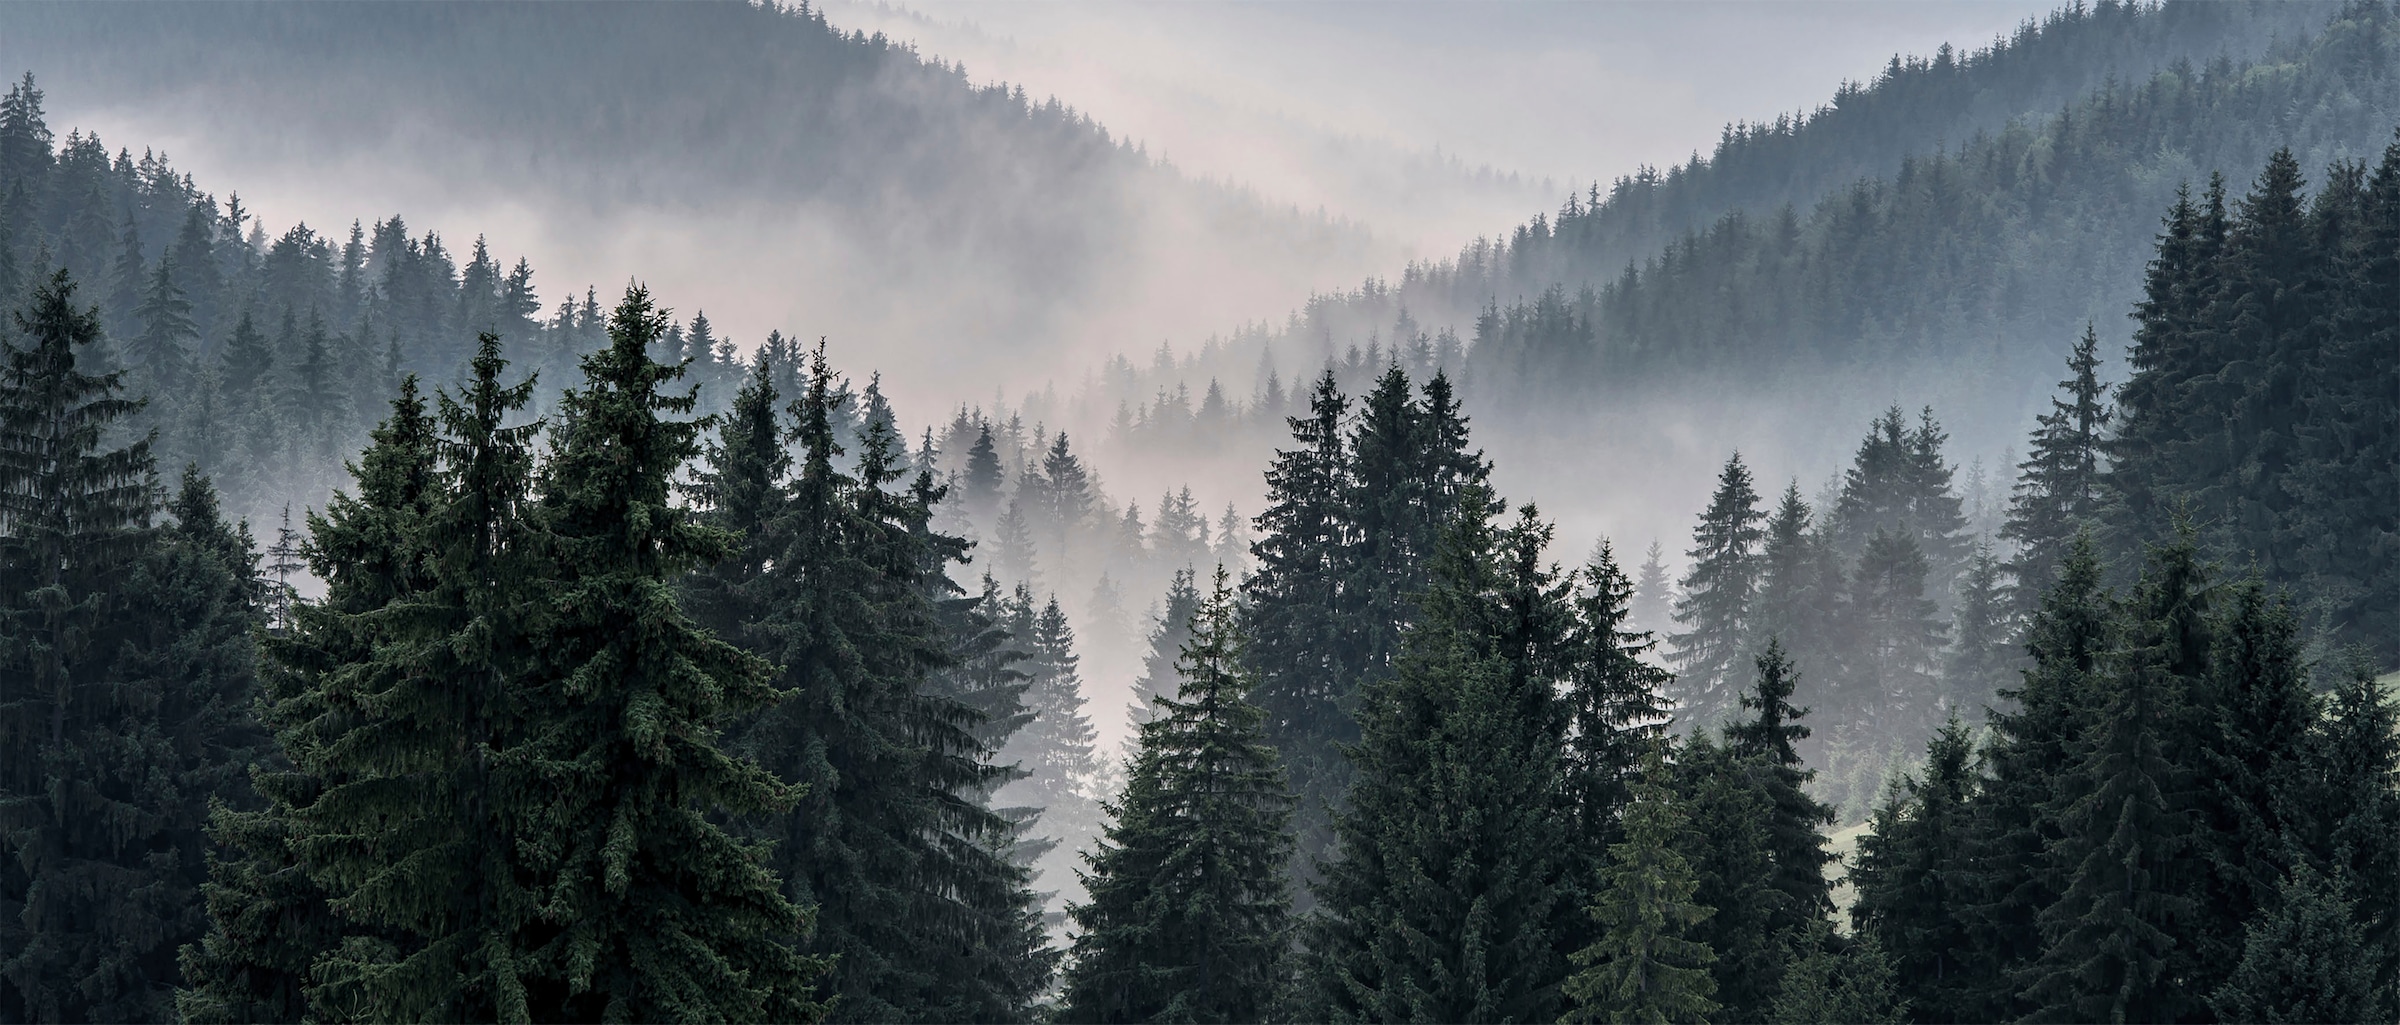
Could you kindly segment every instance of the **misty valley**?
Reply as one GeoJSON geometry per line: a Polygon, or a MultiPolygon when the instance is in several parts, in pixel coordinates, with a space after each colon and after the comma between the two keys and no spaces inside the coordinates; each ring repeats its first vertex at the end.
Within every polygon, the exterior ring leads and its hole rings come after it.
{"type": "Polygon", "coordinates": [[[0,377],[0,1022],[2400,1022],[2400,8],[2383,0],[1942,5],[877,4],[24,3],[1,10],[0,377]],[[1651,129],[1625,110],[1648,88],[1670,121],[1721,102],[1740,119],[1651,129]],[[1589,87],[1592,125],[1560,120],[1539,82],[1589,87]],[[1526,47],[1525,76],[1399,74],[1418,61],[1501,68],[1526,47]],[[1710,60],[1759,65],[1756,83],[1701,84],[1710,60]],[[1659,65],[1633,49],[1725,46],[1725,54],[1659,65]]]}

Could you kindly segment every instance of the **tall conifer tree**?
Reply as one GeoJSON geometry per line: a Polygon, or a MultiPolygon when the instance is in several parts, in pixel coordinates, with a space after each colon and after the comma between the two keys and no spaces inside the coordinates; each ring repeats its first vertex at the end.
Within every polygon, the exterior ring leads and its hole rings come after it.
{"type": "Polygon", "coordinates": [[[549,1015],[648,1020],[695,1018],[791,1020],[821,1013],[810,992],[821,967],[792,948],[802,912],[785,898],[760,849],[732,837],[712,817],[786,810],[797,796],[754,763],[730,758],[716,743],[717,724],[777,700],[767,663],[698,627],[679,607],[676,576],[725,555],[731,538],[669,501],[671,479],[699,447],[700,421],[675,418],[693,408],[695,394],[664,391],[687,367],[658,363],[649,353],[668,321],[635,286],[611,315],[608,347],[583,358],[584,386],[567,392],[541,484],[538,522],[553,562],[553,590],[526,641],[539,658],[518,702],[526,711],[526,733],[497,762],[499,782],[546,800],[501,799],[527,866],[543,879],[541,928],[529,930],[520,963],[530,1005],[549,1015]]]}
{"type": "Polygon", "coordinates": [[[1763,518],[1750,474],[1737,451],[1724,465],[1711,501],[1695,529],[1691,568],[1681,582],[1682,595],[1675,605],[1674,620],[1685,628],[1669,637],[1674,660],[1679,665],[1677,703],[1685,723],[1705,729],[1734,712],[1737,685],[1735,679],[1748,648],[1748,630],[1759,572],[1758,547],[1764,536],[1758,524],[1763,518]]]}
{"type": "Polygon", "coordinates": [[[1698,883],[1690,866],[1677,849],[1686,820],[1658,751],[1667,741],[1655,740],[1627,805],[1621,839],[1608,847],[1608,864],[1590,910],[1602,929],[1596,941],[1571,955],[1580,968],[1563,987],[1575,1006],[1561,1021],[1627,1023],[1705,1022],[1719,1010],[1710,968],[1716,958],[1712,948],[1691,938],[1692,929],[1715,913],[1715,909],[1693,902],[1698,883]]]}
{"type": "Polygon", "coordinates": [[[1178,696],[1156,698],[1157,714],[1143,723],[1127,789],[1103,844],[1087,858],[1090,901],[1071,910],[1081,928],[1065,980],[1061,1020],[1079,1022],[1250,1022],[1264,1020],[1284,985],[1290,941],[1289,902],[1283,868],[1289,853],[1291,800],[1273,750],[1262,742],[1263,712],[1243,697],[1254,684],[1245,671],[1240,630],[1227,573],[1220,568],[1179,658],[1178,696]]]}
{"type": "Polygon", "coordinates": [[[1339,858],[1325,868],[1305,966],[1307,1014],[1330,1020],[1530,1021],[1552,1018],[1562,1012],[1566,949],[1555,931],[1562,901],[1574,901],[1565,847],[1572,828],[1559,798],[1564,717],[1552,690],[1567,612],[1563,589],[1540,560],[1549,533],[1528,508],[1520,522],[1501,532],[1471,511],[1489,505],[1470,491],[1466,514],[1449,532],[1399,675],[1369,684],[1363,696],[1357,772],[1346,807],[1336,818],[1339,858]]]}
{"type": "Polygon", "coordinates": [[[1858,894],[1850,912],[1857,935],[1873,937],[1895,962],[1899,993],[1917,1019],[1929,1021],[1978,1021],[1974,954],[1966,929],[1966,910],[1976,891],[1975,867],[1967,845],[1975,783],[1971,740],[1959,720],[1952,717],[1930,743],[1923,779],[1904,777],[1896,781],[1859,844],[1858,860],[1850,879],[1858,894]]]}
{"type": "Polygon", "coordinates": [[[149,438],[111,446],[108,435],[141,405],[120,395],[122,374],[91,372],[102,329],[95,309],[76,307],[74,286],[63,269],[37,285],[14,316],[14,340],[0,345],[0,752],[0,1013],[28,1020],[162,1020],[171,1016],[177,947],[202,933],[203,831],[211,801],[247,802],[239,767],[259,754],[249,706],[255,684],[248,645],[257,621],[254,554],[246,536],[217,518],[213,491],[205,480],[187,475],[171,529],[157,530],[149,438]]]}
{"type": "Polygon", "coordinates": [[[2057,900],[2038,914],[2045,948],[2024,974],[2027,995],[2041,1019],[2171,1021],[2197,1009],[2202,996],[2198,956],[2178,930],[2196,912],[2195,823],[2191,821],[2193,752],[2188,745],[2194,700],[2208,667],[2210,586],[2188,527],[2178,540],[2157,550],[2132,600],[2124,643],[2110,660],[2088,747],[2058,798],[2062,835],[2047,853],[2064,881],[2057,900]]]}
{"type": "Polygon", "coordinates": [[[1252,641],[1246,650],[1257,686],[1250,699],[1266,711],[1265,740],[1278,750],[1297,801],[1295,820],[1300,870],[1324,855],[1331,840],[1330,818],[1350,778],[1350,763],[1339,748],[1358,739],[1352,708],[1361,661],[1354,621],[1345,613],[1351,518],[1341,498],[1349,479],[1341,426],[1348,404],[1329,369],[1310,394],[1309,416],[1286,418],[1296,447],[1278,451],[1267,471],[1268,505],[1255,521],[1259,538],[1249,547],[1258,568],[1242,582],[1244,629],[1252,641]]]}
{"type": "Polygon", "coordinates": [[[2097,332],[2089,325],[2068,359],[2069,378],[2059,384],[2062,395],[2052,398],[2050,412],[2039,415],[2012,494],[2008,517],[2000,535],[2018,548],[2008,566],[2013,582],[2013,608],[2021,615],[2030,615],[2057,577],[2068,547],[2080,529],[2098,513],[2105,432],[2111,418],[2105,389],[2098,377],[2097,332]]]}

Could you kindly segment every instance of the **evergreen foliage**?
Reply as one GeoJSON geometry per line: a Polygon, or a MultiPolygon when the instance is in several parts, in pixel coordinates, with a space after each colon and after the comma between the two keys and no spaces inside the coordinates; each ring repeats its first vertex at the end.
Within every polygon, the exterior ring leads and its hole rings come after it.
{"type": "Polygon", "coordinates": [[[1331,840],[1330,817],[1350,779],[1350,763],[1340,746],[1357,741],[1352,692],[1364,664],[1343,580],[1349,569],[1352,526],[1342,497],[1350,477],[1341,425],[1349,407],[1329,369],[1309,394],[1308,416],[1286,418],[1296,447],[1277,452],[1266,473],[1268,504],[1255,522],[1260,536],[1250,547],[1257,569],[1242,580],[1244,628],[1251,671],[1259,684],[1250,699],[1266,712],[1264,739],[1281,754],[1297,804],[1297,851],[1303,867],[1324,855],[1331,840]]]}
{"type": "Polygon", "coordinates": [[[2385,958],[2384,950],[2369,942],[2353,905],[2338,880],[2328,881],[2313,868],[2302,864],[2282,883],[2270,910],[2250,922],[2244,931],[2242,958],[2209,999],[2220,1020],[2269,1023],[2380,1021],[2390,1016],[2388,997],[2377,988],[2377,962],[2385,958]]]}
{"type": "MultiPolygon", "coordinates": [[[[1549,532],[1528,507],[1518,523],[1497,530],[1481,515],[1468,514],[1450,527],[1433,569],[1434,581],[1396,677],[1371,682],[1362,694],[1361,731],[1347,807],[1336,814],[1337,859],[1321,867],[1317,912],[1306,939],[1304,1016],[1332,1020],[1544,1021],[1562,1013],[1565,953],[1556,930],[1572,869],[1564,847],[1572,826],[1559,797],[1564,717],[1550,688],[1568,613],[1563,586],[1539,560],[1549,532]]],[[[1480,487],[1467,491],[1466,509],[1487,508],[1480,487]]]]}
{"type": "Polygon", "coordinates": [[[1628,1023],[1704,1022],[1716,1011],[1715,981],[1707,969],[1716,957],[1710,948],[1689,938],[1689,929],[1715,913],[1713,908],[1692,903],[1698,881],[1677,848],[1685,822],[1660,754],[1664,739],[1654,742],[1626,808],[1622,828],[1624,839],[1609,846],[1609,863],[1591,913],[1604,929],[1598,941],[1574,953],[1573,962],[1583,967],[1566,981],[1564,990],[1575,1006],[1561,1021],[1628,1023]]]}
{"type": "Polygon", "coordinates": [[[634,287],[610,316],[610,347],[584,358],[584,385],[566,393],[531,515],[552,565],[549,601],[523,619],[531,672],[508,701],[525,717],[524,733],[492,758],[493,806],[525,863],[518,871],[549,882],[538,890],[539,924],[510,939],[521,995],[496,986],[503,1016],[521,1015],[510,1003],[522,999],[544,1016],[638,1020],[694,1019],[793,1020],[821,1015],[811,991],[824,966],[792,949],[802,913],[784,896],[762,846],[738,840],[716,817],[785,811],[799,795],[752,762],[732,758],[716,745],[719,722],[772,705],[779,697],[767,662],[706,631],[680,610],[674,587],[680,574],[725,555],[732,536],[668,502],[672,476],[699,451],[703,421],[674,418],[692,409],[694,394],[666,392],[686,367],[656,362],[650,351],[668,325],[643,288],[634,287]]]}
{"type": "Polygon", "coordinates": [[[1903,777],[1877,811],[1869,834],[1862,838],[1850,880],[1858,893],[1850,911],[1856,934],[1868,938],[1890,957],[1898,996],[1914,1016],[1927,1021],[1976,1021],[1974,957],[1963,911],[1976,891],[1976,866],[1966,842],[1972,834],[1971,814],[1976,784],[1972,762],[1972,743],[1964,726],[1953,717],[1933,739],[1923,780],[1903,777]]]}
{"type": "Polygon", "coordinates": [[[2017,546],[2008,568],[2013,580],[2014,610],[2029,615],[2057,576],[2068,546],[2081,528],[2099,512],[2105,431],[2112,417],[2099,376],[2098,333],[2088,324],[2068,361],[2069,379],[2059,384],[2063,397],[2053,397],[2050,412],[2038,416],[2011,500],[2008,518],[2000,536],[2017,546]]]}
{"type": "MultiPolygon", "coordinates": [[[[251,801],[241,770],[264,741],[247,712],[256,687],[250,632],[260,623],[255,558],[246,530],[223,522],[209,481],[188,473],[161,529],[148,437],[121,442],[123,423],[141,404],[122,396],[123,375],[93,367],[103,333],[97,309],[76,306],[76,285],[62,268],[33,285],[0,352],[0,627],[0,907],[0,1017],[32,1021],[161,1020],[172,1016],[177,947],[201,935],[206,923],[199,897],[205,871],[205,827],[212,804],[251,801]]],[[[38,116],[39,94],[27,79],[13,90],[0,122],[38,116]]]]}
{"type": "Polygon", "coordinates": [[[1263,1020],[1283,989],[1291,936],[1283,865],[1289,855],[1290,797],[1273,750],[1262,742],[1263,712],[1243,696],[1254,684],[1244,668],[1243,639],[1227,574],[1219,568],[1210,595],[1199,605],[1178,661],[1178,696],[1155,698],[1157,714],[1142,724],[1125,796],[1114,806],[1106,840],[1087,856],[1090,900],[1070,910],[1078,927],[1058,1018],[1073,1022],[1250,1022],[1263,1020]]]}
{"type": "Polygon", "coordinates": [[[1681,582],[1681,594],[1674,607],[1674,620],[1686,629],[1670,635],[1672,657],[1679,668],[1676,701],[1686,723],[1705,729],[1722,721],[1734,711],[1737,685],[1734,679],[1748,650],[1748,628],[1759,575],[1758,548],[1764,536],[1758,524],[1763,519],[1749,471],[1737,452],[1729,458],[1718,477],[1718,485],[1694,532],[1694,547],[1687,553],[1693,562],[1681,582]]]}

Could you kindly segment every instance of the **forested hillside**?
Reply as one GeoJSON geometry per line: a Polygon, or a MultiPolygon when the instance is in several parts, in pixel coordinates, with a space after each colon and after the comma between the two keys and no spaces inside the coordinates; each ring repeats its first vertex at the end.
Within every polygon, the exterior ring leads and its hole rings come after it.
{"type": "Polygon", "coordinates": [[[880,340],[888,370],[910,365],[924,394],[1040,382],[1034,367],[1122,343],[1122,332],[1207,319],[1239,296],[1274,308],[1305,296],[1310,282],[1346,278],[1393,258],[1358,229],[1271,205],[1235,187],[1189,180],[1055,99],[971,84],[965,71],[876,36],[846,33],[806,6],[726,3],[553,8],[527,4],[222,4],[203,7],[24,4],[0,11],[0,62],[34,72],[81,123],[122,125],[153,145],[182,137],[185,158],[206,151],[232,187],[275,178],[287,204],[329,192],[324,181],[281,177],[283,167],[352,179],[352,191],[391,196],[418,223],[440,212],[450,235],[485,230],[598,279],[623,276],[662,250],[681,255],[644,275],[754,336],[807,319],[813,334],[880,340]]]}

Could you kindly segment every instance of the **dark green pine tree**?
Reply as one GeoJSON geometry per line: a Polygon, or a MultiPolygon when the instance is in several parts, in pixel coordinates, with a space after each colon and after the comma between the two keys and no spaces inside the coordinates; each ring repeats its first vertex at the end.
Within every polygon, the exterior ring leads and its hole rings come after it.
{"type": "Polygon", "coordinates": [[[2240,959],[2209,996],[2210,1007],[2222,1021],[2273,1023],[2365,1022],[2390,1020],[2392,1003],[2387,991],[2379,987],[2379,963],[2389,956],[2370,940],[2357,906],[2338,875],[2331,879],[2304,862],[2281,880],[2274,901],[2243,930],[2240,959]]]}
{"type": "Polygon", "coordinates": [[[757,821],[757,836],[776,842],[770,863],[783,875],[795,903],[817,906],[815,929],[803,949],[835,958],[826,986],[837,1019],[875,1022],[1020,1018],[1047,982],[1051,959],[1039,946],[1039,918],[1028,904],[1025,869],[1009,860],[1017,827],[985,805],[985,798],[1011,775],[979,740],[980,715],[933,681],[954,658],[924,576],[940,555],[930,549],[928,490],[887,491],[899,472],[897,440],[884,430],[867,434],[854,478],[837,470],[836,379],[820,348],[810,359],[803,390],[792,405],[789,435],[802,450],[774,530],[778,541],[758,582],[739,591],[745,643],[782,668],[779,681],[794,693],[737,730],[734,747],[806,791],[796,810],[757,821]]]}
{"type": "Polygon", "coordinates": [[[2011,608],[2017,616],[2030,616],[2056,579],[2074,536],[2099,513],[2105,431],[2111,418],[2106,387],[2099,381],[2096,331],[2089,325],[2068,359],[2069,378],[2059,384],[2061,395],[2051,400],[2051,412],[2040,415],[2029,440],[2029,456],[2020,464],[2007,519],[1999,535],[2016,546],[2016,553],[2006,566],[2012,581],[2011,608]]]}
{"type": "Polygon", "coordinates": [[[1980,999],[1966,914],[1976,892],[1976,866],[1965,843],[1971,834],[1976,782],[1972,761],[1973,744],[1964,725],[1952,717],[1929,745],[1923,779],[1899,778],[1872,819],[1870,832],[1860,839],[1856,864],[1849,875],[1857,895],[1850,912],[1857,936],[1872,937],[1894,962],[1899,997],[1917,1020],[1936,1022],[1975,1021],[1980,999]]]}
{"type": "Polygon", "coordinates": [[[670,501],[671,479],[698,451],[703,421],[674,419],[693,408],[697,392],[664,392],[687,368],[659,363],[649,353],[668,323],[643,289],[634,286],[611,315],[608,347],[583,358],[583,387],[565,392],[534,515],[551,561],[547,600],[527,634],[532,679],[520,688],[524,736],[501,753],[496,768],[521,858],[542,886],[542,924],[524,931],[519,965],[529,1006],[542,1016],[631,1020],[790,1020],[818,1015],[811,988],[823,966],[793,949],[803,913],[784,897],[761,848],[734,838],[716,817],[786,811],[797,795],[754,763],[729,757],[717,744],[718,723],[766,707],[779,697],[768,664],[696,625],[678,603],[674,584],[683,573],[725,556],[733,538],[670,501]]]}
{"type": "Polygon", "coordinates": [[[1071,1022],[1252,1022],[1264,1020],[1285,984],[1290,946],[1289,901],[1283,868],[1290,852],[1291,798],[1272,748],[1263,743],[1264,712],[1243,697],[1255,683],[1247,676],[1234,596],[1223,569],[1194,618],[1192,636],[1179,657],[1180,693],[1157,699],[1158,714],[1141,725],[1127,789],[1103,843],[1086,856],[1089,901],[1070,909],[1079,928],[1065,979],[1059,1020],[1071,1022]]]}
{"type": "Polygon", "coordinates": [[[1575,623],[1565,647],[1566,684],[1563,695],[1568,717],[1565,788],[1575,825],[1574,847],[1590,861],[1584,880],[1595,882],[1607,850],[1620,836],[1617,822],[1643,769],[1643,760],[1664,736],[1671,713],[1663,694],[1673,675],[1645,660],[1656,646],[1651,634],[1633,628],[1630,615],[1634,585],[1615,561],[1613,549],[1604,538],[1586,568],[1574,603],[1575,623]]]}
{"type": "Polygon", "coordinates": [[[1310,394],[1309,416],[1286,418],[1296,446],[1277,452],[1267,471],[1268,505],[1255,521],[1259,538],[1249,546],[1257,568],[1243,580],[1241,611],[1251,673],[1259,685],[1249,698],[1266,712],[1265,741],[1278,751],[1296,798],[1297,874],[1304,876],[1331,843],[1331,815],[1350,779],[1350,763],[1340,747],[1358,739],[1352,708],[1360,658],[1344,599],[1349,520],[1342,499],[1348,475],[1340,424],[1349,406],[1329,370],[1310,394]]]}
{"type": "Polygon", "coordinates": [[[2225,397],[2220,419],[2182,465],[2196,510],[2208,517],[2210,530],[2277,580],[2296,576],[2299,568],[2285,529],[2295,498],[2285,483],[2296,458],[2299,379],[2316,361],[2327,304],[2328,264],[2341,243],[2320,247],[2319,234],[2302,195],[2304,183],[2300,167],[2287,148],[2272,153],[2240,207],[2225,245],[2224,279],[2211,312],[2219,330],[2220,361],[2201,390],[2225,397]]]}
{"type": "Polygon", "coordinates": [[[1676,702],[1682,722],[1695,729],[1708,729],[1734,713],[1739,669],[1749,649],[1748,631],[1759,573],[1758,547],[1764,536],[1758,524],[1763,519],[1749,471],[1736,452],[1725,464],[1715,491],[1694,532],[1691,567],[1681,582],[1682,594],[1675,604],[1674,620],[1685,628],[1669,637],[1673,660],[1679,668],[1676,702]]]}
{"type": "Polygon", "coordinates": [[[2210,676],[2200,696],[2208,718],[2195,724],[2203,735],[2196,764],[2198,856],[2208,870],[2194,926],[2187,931],[2205,978],[2222,978],[2242,956],[2242,927],[2276,904],[2279,889],[2293,870],[2293,847],[2323,833],[2314,818],[2340,814],[2340,807],[2311,807],[2317,769],[2311,746],[2322,712],[2308,682],[2296,615],[2287,598],[2268,594],[2263,584],[2251,579],[2233,589],[2221,613],[2210,676]]]}
{"type": "Polygon", "coordinates": [[[2376,989],[2389,1000],[2400,1001],[2400,920],[2400,702],[2376,681],[2373,662],[2363,649],[2353,649],[2344,660],[2341,680],[2330,697],[2327,717],[2320,722],[2315,745],[2322,789],[2312,806],[2337,813],[2317,839],[2321,848],[2331,852],[2332,874],[2347,880],[2358,918],[2365,928],[2364,944],[2385,954],[2377,968],[2376,989]]]}
{"type": "Polygon", "coordinates": [[[2370,644],[2386,665],[2400,663],[2400,639],[2382,625],[2400,620],[2400,526],[2400,506],[2388,500],[2400,484],[2400,392],[2389,385],[2400,376],[2400,140],[2390,145],[2369,181],[2346,268],[2334,284],[2328,329],[2319,359],[2301,381],[2302,418],[2296,429],[2298,446],[2284,484],[2296,500],[2282,524],[2307,591],[2326,606],[2328,624],[2340,642],[2370,644]]]}
{"type": "Polygon", "coordinates": [[[1810,936],[1801,938],[1792,960],[1786,967],[1766,1021],[1779,1025],[1821,1025],[1838,1022],[1847,1025],[1876,1025],[1906,1021],[1906,1007],[1899,995],[1899,972],[1880,942],[1868,935],[1844,941],[1832,935],[1831,923],[1824,923],[1810,936]]]}
{"type": "Polygon", "coordinates": [[[1401,638],[1413,618],[1414,597],[1424,590],[1438,529],[1427,522],[1428,500],[1419,471],[1425,447],[1423,410],[1411,397],[1407,374],[1394,364],[1361,403],[1356,423],[1348,440],[1347,492],[1344,502],[1350,526],[1347,542],[1350,552],[1341,586],[1355,631],[1361,679],[1389,677],[1402,650],[1401,638]]]}
{"type": "Polygon", "coordinates": [[[2111,550],[2133,551],[2143,540],[2164,536],[2190,486],[2179,470],[2225,413],[2204,379],[2218,371],[2220,348],[2207,310],[2222,273],[2220,262],[2227,232],[2222,178],[2213,174],[2204,200],[2196,205],[2182,188],[2165,220],[2134,316],[2137,323],[2128,357],[2130,376],[2116,391],[2115,430],[2107,442],[2101,519],[2111,550]]]}
{"type": "Polygon", "coordinates": [[[2037,1020],[2174,1022],[2201,1009],[2205,983],[2185,925],[2194,921],[2199,878],[2193,805],[2192,707],[2209,670],[2211,589],[2193,531],[2186,527],[2176,541],[2157,549],[2126,611],[2125,639],[2105,664],[2088,747],[2054,800],[2062,834],[2046,855],[2064,882],[2058,900],[2038,914],[2045,949],[2022,976],[2037,1020]]]}
{"type": "Polygon", "coordinates": [[[1714,951],[1715,999],[1723,1006],[1722,1021],[1764,1021],[1770,1014],[1790,952],[1789,938],[1775,933],[1775,923],[1790,919],[1791,898],[1775,886],[1776,872],[1768,831],[1773,808],[1761,774],[1712,735],[1696,733],[1678,754],[1674,769],[1677,791],[1691,819],[1678,848],[1696,873],[1695,903],[1716,909],[1715,914],[1695,927],[1691,936],[1714,951]]]}
{"type": "Polygon", "coordinates": [[[121,375],[86,372],[102,333],[96,310],[75,307],[73,284],[62,269],[34,288],[14,320],[14,339],[0,348],[0,631],[0,806],[0,1016],[29,1021],[125,1021],[170,1019],[178,947],[203,932],[204,830],[211,802],[245,803],[250,799],[240,771],[263,741],[248,710],[255,688],[250,632],[258,625],[255,558],[245,535],[218,520],[207,482],[187,476],[172,528],[156,529],[149,440],[109,447],[110,436],[140,405],[119,395],[121,375]]]}
{"type": "Polygon", "coordinates": [[[515,860],[518,823],[499,766],[524,721],[516,686],[528,673],[522,640],[546,570],[523,510],[529,499],[534,424],[511,426],[529,399],[532,383],[504,385],[497,341],[487,336],[459,396],[439,395],[438,469],[422,464],[420,425],[397,408],[362,475],[360,501],[333,505],[312,542],[312,562],[330,586],[326,606],[301,608],[293,636],[273,649],[281,668],[299,679],[276,684],[278,733],[300,769],[316,777],[314,794],[287,782],[270,792],[307,799],[291,812],[291,847],[354,935],[313,961],[311,1004],[324,1017],[493,1019],[557,1013],[527,994],[525,954],[540,920],[538,884],[515,860]]]}
{"type": "Polygon", "coordinates": [[[1358,768],[1347,805],[1336,817],[1338,859],[1320,869],[1319,907],[1306,940],[1304,1015],[1332,1021],[1527,1021],[1552,1019],[1562,1012],[1567,948],[1555,925],[1576,899],[1567,851],[1572,825],[1561,798],[1564,713],[1552,691],[1570,612],[1564,587],[1540,559],[1550,531],[1527,509],[1518,523],[1498,531],[1473,511],[1489,504],[1472,492],[1434,567],[1435,579],[1397,677],[1370,682],[1362,693],[1361,742],[1352,751],[1358,768]]]}
{"type": "Polygon", "coordinates": [[[1795,745],[1809,736],[1809,728],[1797,722],[1809,712],[1789,703],[1799,679],[1778,643],[1772,640],[1755,661],[1756,681],[1751,693],[1741,696],[1741,706],[1755,714],[1726,727],[1726,743],[1734,757],[1746,760],[1770,802],[1765,837],[1775,867],[1769,884],[1788,899],[1768,920],[1773,933],[1792,936],[1804,935],[1813,923],[1823,920],[1833,912],[1826,866],[1835,860],[1822,830],[1834,822],[1834,811],[1805,792],[1814,770],[1804,769],[1795,745]]]}
{"type": "Polygon", "coordinates": [[[1608,862],[1589,912],[1601,928],[1594,942],[1571,955],[1579,969],[1562,987],[1574,1006],[1561,1021],[1624,1023],[1707,1022],[1721,1009],[1715,1000],[1714,950],[1692,937],[1696,927],[1713,915],[1716,909],[1694,902],[1699,880],[1678,849],[1688,820],[1661,758],[1666,739],[1655,740],[1626,802],[1620,840],[1608,846],[1608,862]]]}
{"type": "Polygon", "coordinates": [[[2017,688],[1999,691],[2004,703],[1987,711],[1990,738],[1982,755],[1986,775],[1973,806],[1973,835],[1967,846],[1980,867],[1968,920],[1976,956],[1968,962],[1982,1004],[1967,1017],[1976,1020],[2014,1020],[2034,1009],[2019,997],[2018,978],[2046,948],[2037,915],[2058,900],[2065,878],[2045,855],[2064,835],[2050,805],[2083,753],[2102,661],[2115,644],[2115,599],[2100,588],[2101,569],[2089,527],[2070,541],[2057,578],[2026,627],[2030,664],[2017,688]]]}
{"type": "Polygon", "coordinates": [[[348,926],[329,909],[326,893],[301,858],[302,810],[344,775],[336,763],[357,750],[340,744],[347,732],[365,719],[364,707],[349,691],[312,685],[331,667],[371,661],[375,643],[394,635],[376,613],[432,586],[425,526],[443,496],[437,428],[411,376],[403,379],[390,416],[371,433],[371,443],[352,469],[358,495],[335,493],[322,514],[311,514],[304,554],[328,589],[322,601],[297,603],[292,630],[269,641],[273,657],[259,709],[289,764],[261,764],[252,770],[253,784],[267,801],[262,809],[221,808],[212,821],[212,835],[222,847],[203,892],[212,925],[205,937],[182,954],[186,990],[178,995],[178,1013],[191,1022],[293,1022],[342,1014],[335,1007],[312,1004],[312,968],[318,956],[338,947],[348,926]]]}

